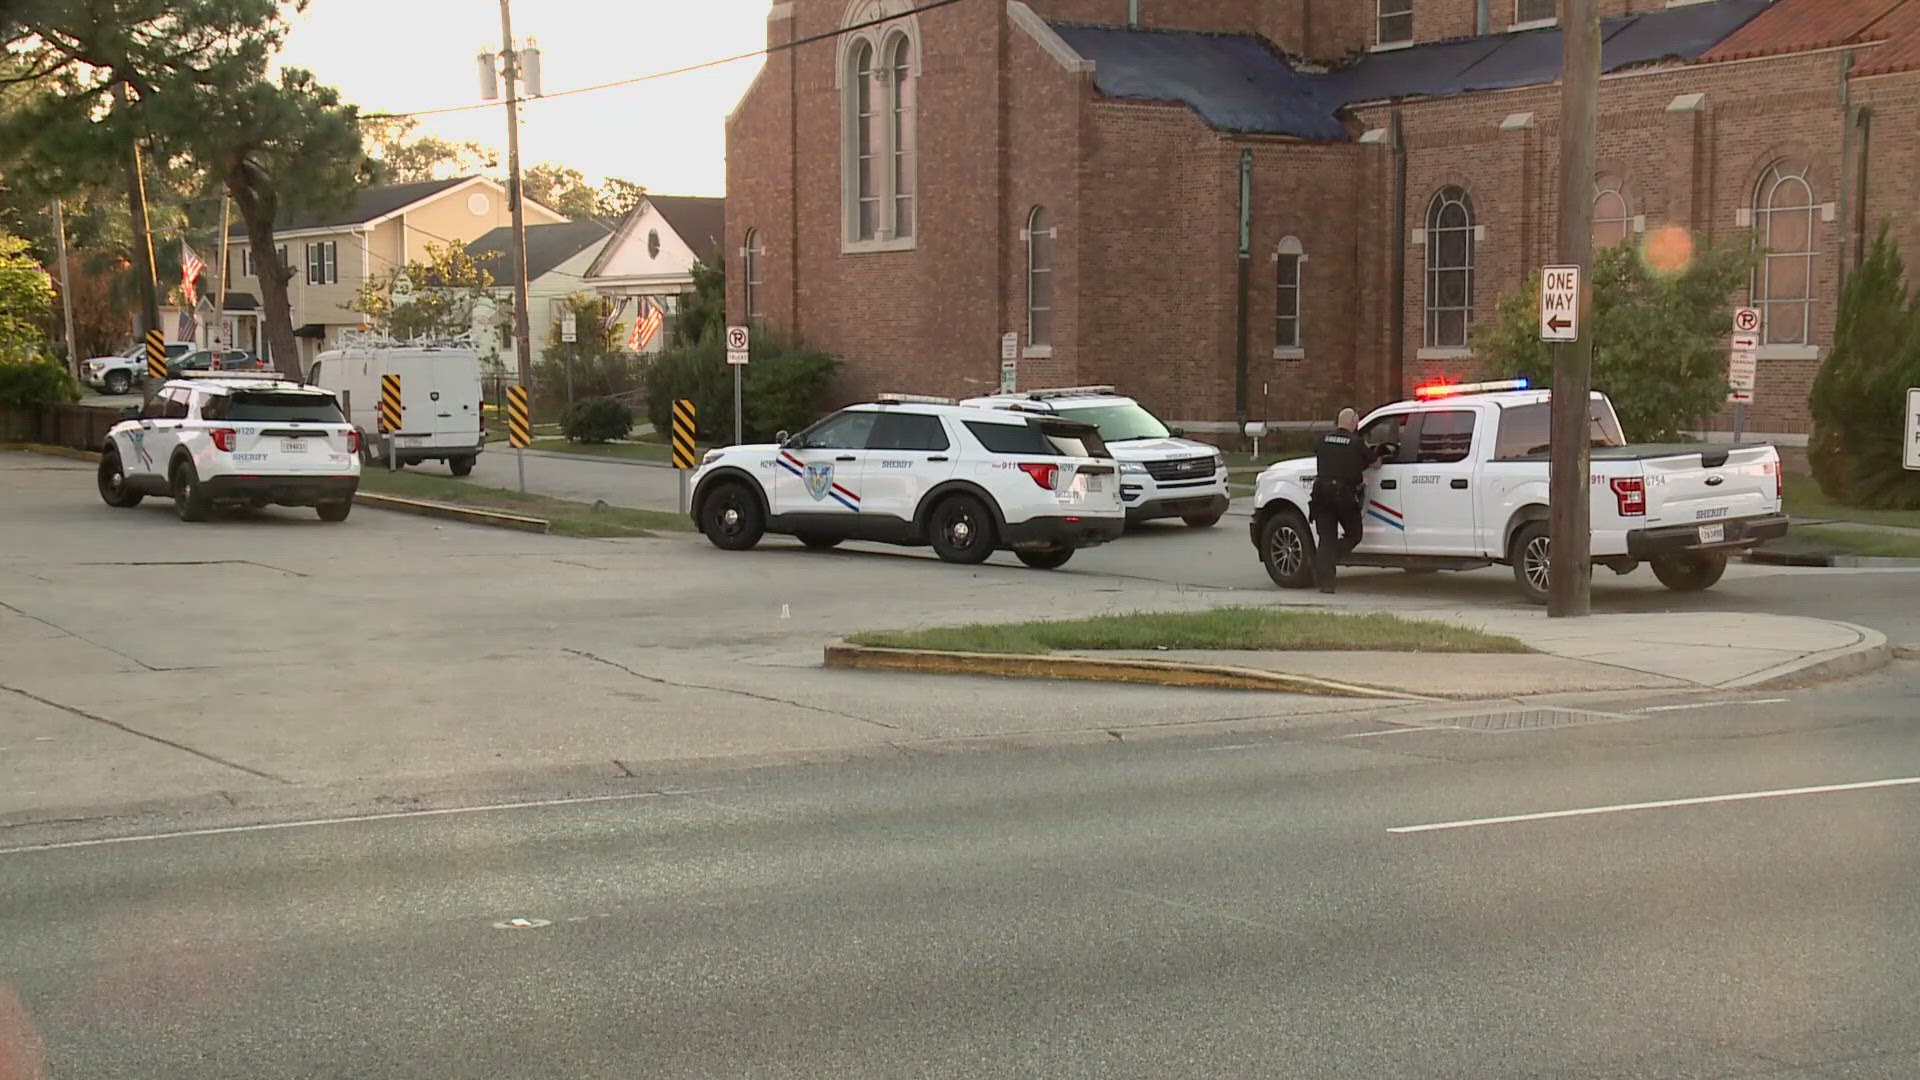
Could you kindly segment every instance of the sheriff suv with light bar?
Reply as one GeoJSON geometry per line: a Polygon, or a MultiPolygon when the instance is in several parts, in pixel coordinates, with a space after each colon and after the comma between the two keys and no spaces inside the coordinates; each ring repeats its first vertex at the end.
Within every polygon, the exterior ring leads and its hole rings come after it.
{"type": "Polygon", "coordinates": [[[272,373],[210,372],[205,375],[166,381],[142,408],[126,410],[127,418],[109,430],[98,471],[98,491],[107,505],[130,509],[149,495],[171,497],[182,521],[203,521],[216,504],[313,506],[324,521],[347,519],[360,478],[358,433],[345,419],[332,392],[283,379],[272,373]]]}
{"type": "Polygon", "coordinates": [[[962,401],[962,405],[1042,413],[1096,426],[1121,470],[1121,494],[1129,522],[1178,517],[1191,527],[1204,528],[1217,524],[1229,506],[1228,474],[1220,451],[1214,446],[1184,438],[1132,398],[1119,395],[1111,384],[1004,393],[962,401]]]}
{"type": "Polygon", "coordinates": [[[1116,464],[1093,426],[1052,417],[956,406],[949,399],[890,395],[834,413],[791,438],[782,432],[776,442],[711,450],[691,479],[693,521],[715,546],[728,550],[748,550],[767,532],[792,535],[808,547],[825,549],[850,539],[929,547],[945,562],[979,564],[997,550],[1010,550],[1027,566],[1051,570],[1067,563],[1076,549],[1114,539],[1125,529],[1116,464]]]}
{"type": "MultiPolygon", "coordinates": [[[[1513,381],[1417,388],[1416,399],[1384,407],[1366,417],[1359,430],[1365,443],[1382,451],[1379,465],[1367,473],[1362,541],[1341,565],[1436,569],[1472,569],[1498,563],[1510,565],[1521,592],[1532,602],[1545,603],[1548,584],[1548,503],[1550,392],[1513,381]]],[[[1771,445],[1627,445],[1610,400],[1598,392],[1590,398],[1592,560],[1624,576],[1645,561],[1664,585],[1676,591],[1700,591],[1719,581],[1730,555],[1786,533],[1779,455],[1771,445]]],[[[1269,574],[1283,588],[1312,586],[1313,540],[1307,518],[1316,462],[1306,459],[1276,463],[1257,479],[1252,539],[1269,574]]]]}

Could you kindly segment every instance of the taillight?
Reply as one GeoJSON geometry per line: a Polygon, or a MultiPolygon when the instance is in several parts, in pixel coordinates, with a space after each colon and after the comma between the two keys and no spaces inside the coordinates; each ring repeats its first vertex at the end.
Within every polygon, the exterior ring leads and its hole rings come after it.
{"type": "Polygon", "coordinates": [[[224,452],[230,452],[235,449],[236,431],[232,429],[210,429],[209,434],[217,449],[224,452]]]}
{"type": "Polygon", "coordinates": [[[1054,490],[1057,482],[1059,469],[1054,463],[1020,463],[1018,467],[1030,477],[1040,487],[1047,490],[1054,490]]]}
{"type": "Polygon", "coordinates": [[[1783,468],[1781,463],[1776,462],[1771,465],[1776,481],[1776,500],[1783,501],[1784,496],[1783,468]]]}
{"type": "Polygon", "coordinates": [[[1616,478],[1611,481],[1611,487],[1616,497],[1619,516],[1645,516],[1646,510],[1644,479],[1637,477],[1630,478],[1616,478]]]}
{"type": "Polygon", "coordinates": [[[347,440],[347,452],[350,454],[357,454],[360,449],[360,431],[356,428],[351,428],[346,432],[347,440]]]}

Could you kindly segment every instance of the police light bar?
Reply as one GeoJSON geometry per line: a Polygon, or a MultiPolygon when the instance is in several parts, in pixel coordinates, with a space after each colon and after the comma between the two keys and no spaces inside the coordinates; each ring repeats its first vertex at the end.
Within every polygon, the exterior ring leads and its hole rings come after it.
{"type": "Polygon", "coordinates": [[[1024,395],[1030,400],[1045,400],[1053,398],[1116,394],[1115,385],[1089,385],[1084,386],[1048,389],[1033,391],[1024,395]]]}
{"type": "Polygon", "coordinates": [[[180,372],[176,377],[188,379],[256,380],[267,381],[285,381],[285,376],[276,371],[240,369],[226,370],[215,369],[211,370],[197,369],[180,372]]]}
{"type": "Polygon", "coordinates": [[[876,396],[876,403],[883,404],[897,404],[908,403],[950,405],[955,404],[955,399],[937,396],[897,393],[884,393],[876,396]]]}
{"type": "Polygon", "coordinates": [[[1441,383],[1421,386],[1414,388],[1414,397],[1424,400],[1462,395],[1527,389],[1530,384],[1526,378],[1462,384],[1441,383]]]}

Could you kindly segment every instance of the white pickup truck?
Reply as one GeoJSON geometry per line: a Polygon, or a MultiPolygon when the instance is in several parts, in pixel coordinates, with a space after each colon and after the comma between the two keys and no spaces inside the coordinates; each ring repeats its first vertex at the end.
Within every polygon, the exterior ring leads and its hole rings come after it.
{"type": "MultiPolygon", "coordinates": [[[[1473,569],[1499,563],[1512,566],[1517,584],[1529,601],[1545,603],[1548,579],[1549,392],[1517,382],[1420,389],[1416,399],[1381,408],[1365,418],[1359,430],[1366,444],[1384,450],[1379,464],[1367,473],[1362,541],[1340,564],[1424,570],[1473,569]]],[[[1626,575],[1646,561],[1663,584],[1676,591],[1705,590],[1721,577],[1729,555],[1786,533],[1779,458],[1772,445],[1627,445],[1612,404],[1596,392],[1591,404],[1591,548],[1594,563],[1626,575]]],[[[1251,537],[1271,578],[1284,589],[1312,587],[1314,539],[1307,518],[1316,462],[1310,458],[1274,463],[1258,477],[1251,537]]]]}

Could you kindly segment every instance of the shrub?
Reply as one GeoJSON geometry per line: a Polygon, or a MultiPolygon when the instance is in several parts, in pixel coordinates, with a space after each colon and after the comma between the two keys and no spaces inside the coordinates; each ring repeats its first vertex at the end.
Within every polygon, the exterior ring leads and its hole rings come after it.
{"type": "MultiPolygon", "coordinates": [[[[742,375],[743,438],[748,442],[770,440],[779,430],[798,431],[820,415],[820,405],[838,368],[837,358],[769,329],[755,328],[750,349],[751,362],[742,375]]],[[[646,375],[649,418],[659,432],[670,431],[672,401],[687,397],[695,402],[698,437],[710,444],[723,444],[732,441],[732,378],[720,332],[708,332],[696,343],[671,347],[654,360],[646,375]]]]}
{"type": "Polygon", "coordinates": [[[0,360],[0,406],[27,406],[77,402],[81,395],[79,386],[65,366],[56,361],[41,356],[22,360],[0,360]]]}
{"type": "Polygon", "coordinates": [[[1834,502],[1889,509],[1920,509],[1920,473],[1906,472],[1902,463],[1905,388],[1920,384],[1920,299],[1912,296],[1905,281],[1903,262],[1884,223],[1863,264],[1849,276],[1841,297],[1833,345],[1815,378],[1810,403],[1815,428],[1808,447],[1810,467],[1824,494],[1834,502]]]}
{"type": "Polygon", "coordinates": [[[565,410],[562,419],[562,430],[567,440],[588,443],[602,443],[626,437],[633,427],[634,416],[631,408],[619,400],[609,397],[596,397],[576,402],[565,410]]]}

